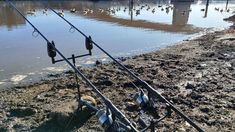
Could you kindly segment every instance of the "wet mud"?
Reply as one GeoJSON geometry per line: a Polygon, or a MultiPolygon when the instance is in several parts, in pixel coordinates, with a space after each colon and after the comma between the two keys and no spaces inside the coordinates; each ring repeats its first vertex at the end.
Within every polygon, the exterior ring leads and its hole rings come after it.
{"type": "MultiPolygon", "coordinates": [[[[128,58],[119,58],[119,61],[141,78],[146,81],[181,110],[206,131],[234,131],[235,115],[235,29],[231,28],[225,30],[207,34],[198,38],[191,40],[186,40],[175,45],[150,53],[128,58]]],[[[77,95],[76,82],[72,71],[68,71],[61,74],[52,75],[48,77],[55,77],[56,79],[45,81],[27,86],[16,87],[6,90],[0,92],[0,131],[91,131],[104,131],[92,112],[86,109],[82,111],[77,111],[77,95]]],[[[116,65],[112,62],[105,64],[99,63],[91,68],[81,68],[84,74],[96,85],[99,90],[117,106],[131,121],[136,122],[138,127],[138,114],[140,109],[136,106],[133,98],[137,90],[133,84],[140,87],[137,81],[131,78],[116,65]]],[[[197,131],[174,112],[173,111],[172,115],[156,125],[156,130],[163,131],[197,131]]],[[[97,107],[102,108],[102,101],[79,78],[80,89],[83,96],[90,96],[96,99],[97,107]]],[[[157,113],[160,115],[165,111],[164,104],[158,103],[157,113]]]]}

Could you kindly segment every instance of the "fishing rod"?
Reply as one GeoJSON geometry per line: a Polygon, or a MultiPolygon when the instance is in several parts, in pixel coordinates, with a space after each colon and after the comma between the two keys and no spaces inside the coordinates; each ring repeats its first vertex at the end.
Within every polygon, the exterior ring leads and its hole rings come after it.
{"type": "Polygon", "coordinates": [[[8,4],[20,14],[33,28],[47,43],[48,47],[48,51],[51,51],[49,55],[51,57],[55,57],[57,52],[62,58],[75,72],[78,75],[85,81],[87,85],[89,85],[96,94],[103,100],[107,110],[98,110],[96,114],[98,118],[99,116],[99,121],[103,122],[102,123],[102,125],[104,125],[108,127],[115,121],[116,117],[127,126],[126,129],[129,128],[130,131],[137,132],[137,130],[132,124],[118,108],[107,98],[102,94],[90,80],[86,78],[84,74],[69,61],[55,46],[54,42],[52,41],[51,43],[33,24],[17,9],[13,3],[8,0],[5,0],[8,4]],[[110,114],[109,110],[110,110],[113,115],[110,114]],[[113,117],[114,119],[114,120],[112,119],[113,117]]]}
{"type": "MultiPolygon", "coordinates": [[[[163,96],[156,90],[150,85],[145,81],[140,78],[131,71],[125,66],[122,64],[106,51],[95,42],[91,39],[90,39],[92,37],[89,37],[75,26],[70,22],[62,16],[59,14],[53,9],[49,6],[44,3],[43,3],[44,5],[56,14],[71,26],[71,28],[75,29],[77,31],[87,39],[89,39],[93,44],[94,45],[104,53],[110,58],[117,64],[122,68],[130,75],[134,78],[139,81],[142,86],[150,93],[154,96],[160,98],[160,100],[166,104],[169,108],[178,114],[183,118],[192,126],[198,131],[200,132],[204,132],[205,131],[201,128],[195,123],[187,116],[177,108],[168,100],[163,96]]],[[[143,98],[144,95],[142,93],[141,99],[142,97],[142,101],[144,101],[143,98]]]]}

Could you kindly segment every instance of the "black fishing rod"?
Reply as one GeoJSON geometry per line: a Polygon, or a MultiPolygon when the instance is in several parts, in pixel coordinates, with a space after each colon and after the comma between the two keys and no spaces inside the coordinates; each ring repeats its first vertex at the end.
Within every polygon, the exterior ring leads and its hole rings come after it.
{"type": "Polygon", "coordinates": [[[138,131],[125,116],[120,110],[117,109],[115,105],[98,90],[89,79],[86,78],[84,74],[69,61],[55,46],[55,45],[48,40],[31,22],[17,9],[13,3],[7,0],[5,0],[8,4],[16,10],[29,24],[33,27],[35,31],[39,33],[40,37],[41,35],[45,41],[50,45],[49,47],[54,49],[69,65],[86,83],[86,84],[90,86],[95,93],[103,100],[105,105],[109,108],[113,115],[119,119],[122,122],[129,127],[131,131],[136,132],[138,131]]]}
{"type": "Polygon", "coordinates": [[[168,107],[178,114],[183,118],[192,126],[198,131],[200,132],[204,132],[205,131],[201,128],[182,112],[177,108],[169,101],[156,90],[145,81],[141,79],[137,76],[125,66],[122,64],[106,51],[95,42],[92,40],[90,38],[75,26],[62,16],[59,14],[53,9],[49,6],[43,3],[44,5],[56,14],[71,26],[71,28],[73,28],[81,34],[87,39],[90,39],[91,42],[99,49],[104,53],[116,63],[132,76],[134,78],[140,82],[145,89],[147,89],[148,93],[150,93],[156,97],[160,98],[163,102],[167,104],[168,107]]]}

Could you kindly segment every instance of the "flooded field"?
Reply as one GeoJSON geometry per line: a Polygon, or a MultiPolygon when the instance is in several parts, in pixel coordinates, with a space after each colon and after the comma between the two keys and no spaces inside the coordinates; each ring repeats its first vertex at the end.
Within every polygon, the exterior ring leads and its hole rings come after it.
{"type": "MultiPolygon", "coordinates": [[[[192,2],[176,2],[168,0],[163,1],[159,0],[135,1],[132,3],[128,0],[120,1],[56,1],[44,2],[63,14],[63,16],[71,22],[87,35],[91,35],[96,42],[110,53],[116,57],[131,56],[153,51],[171,45],[175,43],[203,33],[209,31],[218,30],[228,27],[232,24],[222,20],[225,18],[231,16],[235,9],[235,1],[219,0],[211,0],[208,4],[206,0],[195,0],[192,2]],[[75,8],[77,12],[70,12],[75,8]]],[[[64,62],[54,65],[51,64],[50,59],[47,55],[46,43],[41,37],[34,33],[32,27],[12,9],[5,2],[0,2],[0,87],[4,87],[10,84],[16,84],[30,81],[35,78],[39,79],[49,73],[60,72],[67,68],[64,62]]],[[[28,1],[16,1],[14,3],[37,28],[46,36],[51,40],[54,40],[57,48],[61,50],[65,55],[69,57],[73,54],[82,54],[87,53],[84,44],[84,38],[78,33],[73,31],[66,23],[50,10],[45,11],[45,7],[42,2],[28,1]]],[[[87,65],[94,64],[95,60],[107,61],[107,57],[96,49],[93,49],[93,56],[79,59],[77,64],[82,65],[87,65]]]]}

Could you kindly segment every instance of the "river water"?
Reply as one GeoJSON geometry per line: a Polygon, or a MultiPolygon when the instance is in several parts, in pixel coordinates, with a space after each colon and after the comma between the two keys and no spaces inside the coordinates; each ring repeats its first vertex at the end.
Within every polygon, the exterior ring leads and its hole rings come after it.
{"type": "MultiPolygon", "coordinates": [[[[42,1],[59,12],[63,12],[64,17],[72,23],[87,35],[91,35],[93,40],[115,57],[123,57],[136,55],[149,52],[160,49],[186,39],[199,35],[208,31],[218,30],[229,27],[232,23],[230,23],[222,20],[232,15],[235,10],[235,1],[219,0],[210,0],[208,4],[206,0],[195,0],[191,2],[175,2],[178,0],[134,0],[133,3],[129,0],[95,1],[87,1],[42,1]],[[77,9],[75,13],[70,11],[73,8],[77,9]]],[[[46,74],[61,72],[69,68],[64,62],[53,65],[50,58],[47,55],[46,43],[37,33],[33,33],[33,28],[20,16],[4,2],[0,2],[0,88],[15,85],[23,84],[23,83],[43,78],[46,74]]],[[[45,11],[45,7],[41,2],[33,1],[15,1],[14,3],[19,10],[50,40],[54,41],[57,47],[65,56],[69,57],[74,54],[78,55],[87,53],[84,43],[84,37],[72,29],[70,31],[70,26],[50,10],[45,11]]],[[[108,57],[94,47],[92,56],[81,58],[77,60],[77,65],[92,65],[97,60],[106,62],[108,57]]],[[[58,55],[56,58],[59,59],[58,55]]]]}

